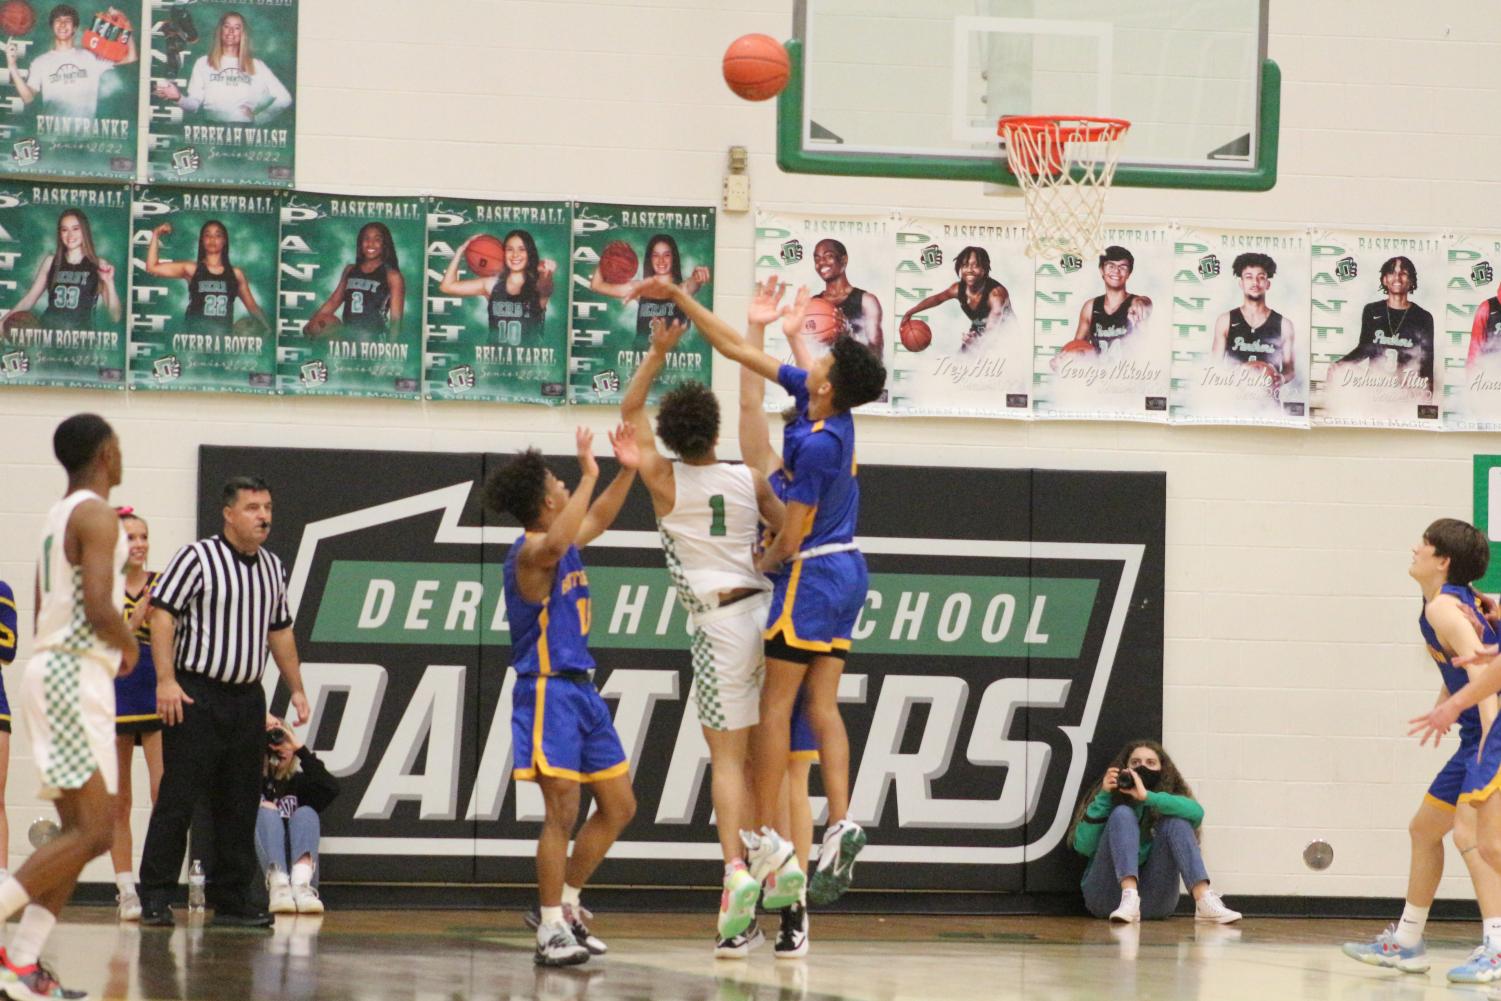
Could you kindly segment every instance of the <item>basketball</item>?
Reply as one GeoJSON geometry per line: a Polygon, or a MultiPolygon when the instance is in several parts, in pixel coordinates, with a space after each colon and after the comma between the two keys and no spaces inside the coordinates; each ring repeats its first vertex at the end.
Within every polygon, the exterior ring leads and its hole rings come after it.
{"type": "Polygon", "coordinates": [[[0,7],[0,33],[9,36],[27,35],[35,25],[36,18],[34,10],[26,0],[6,0],[0,7]]]}
{"type": "Polygon", "coordinates": [[[749,101],[763,101],[778,95],[785,87],[790,75],[790,63],[785,49],[781,43],[766,34],[749,34],[734,40],[726,50],[723,61],[723,76],[728,86],[738,96],[749,101]]]}
{"type": "Polygon", "coordinates": [[[481,234],[471,241],[465,251],[465,259],[471,271],[477,276],[486,277],[498,274],[503,268],[503,260],[504,246],[501,240],[489,234],[481,234]]]}
{"type": "Polygon", "coordinates": [[[266,336],[270,331],[266,324],[256,317],[251,315],[246,315],[235,321],[231,329],[231,335],[237,337],[255,337],[266,336]]]}
{"type": "Polygon", "coordinates": [[[9,335],[24,330],[40,327],[41,323],[37,315],[28,310],[16,310],[9,313],[0,327],[0,332],[9,335]]]}
{"type": "Polygon", "coordinates": [[[1264,361],[1258,360],[1244,362],[1243,369],[1247,373],[1246,380],[1248,384],[1264,388],[1268,395],[1276,395],[1281,382],[1281,376],[1272,365],[1264,361]]]}
{"type": "Polygon", "coordinates": [[[309,337],[324,336],[333,337],[339,335],[342,329],[342,322],[335,316],[321,314],[315,316],[304,325],[304,334],[309,337]]]}
{"type": "Polygon", "coordinates": [[[843,325],[843,318],[837,307],[822,298],[815,297],[809,300],[803,324],[803,334],[814,338],[823,343],[832,343],[837,337],[843,325]]]}
{"type": "Polygon", "coordinates": [[[1060,354],[1072,354],[1095,355],[1099,353],[1094,345],[1084,339],[1074,339],[1064,344],[1060,349],[1060,354]]]}
{"type": "Polygon", "coordinates": [[[633,249],[625,241],[615,240],[606,245],[601,253],[598,268],[600,274],[607,283],[620,284],[631,280],[636,274],[638,266],[638,259],[633,249]]]}
{"type": "Polygon", "coordinates": [[[932,338],[932,332],[929,324],[920,319],[913,319],[901,324],[899,330],[900,339],[906,350],[913,352],[921,352],[930,345],[932,338]]]}

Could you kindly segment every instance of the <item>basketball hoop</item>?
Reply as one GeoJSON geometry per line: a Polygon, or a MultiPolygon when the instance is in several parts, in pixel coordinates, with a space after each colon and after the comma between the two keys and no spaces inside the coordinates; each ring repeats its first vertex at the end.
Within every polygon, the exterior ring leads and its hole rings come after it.
{"type": "Polygon", "coordinates": [[[1131,125],[1127,120],[1085,116],[1007,116],[999,119],[997,133],[1004,140],[1007,164],[1023,194],[1029,220],[1028,243],[1030,253],[1048,258],[1094,250],[1100,246],[1104,201],[1118,163],[1121,140],[1131,125]]]}

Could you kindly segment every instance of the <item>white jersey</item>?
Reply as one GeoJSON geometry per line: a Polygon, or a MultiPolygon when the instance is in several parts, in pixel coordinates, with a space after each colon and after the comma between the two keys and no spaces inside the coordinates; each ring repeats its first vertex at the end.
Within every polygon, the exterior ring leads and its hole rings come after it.
{"type": "Polygon", "coordinates": [[[222,55],[219,69],[213,69],[206,56],[197,60],[191,73],[187,92],[180,102],[180,107],[187,112],[200,111],[205,118],[214,122],[238,124],[269,122],[293,104],[292,95],[276,77],[264,60],[255,59],[255,73],[242,72],[238,56],[222,55]]]}
{"type": "Polygon", "coordinates": [[[672,512],[657,521],[668,568],[685,608],[699,613],[717,607],[717,593],[741,588],[770,589],[769,580],[755,569],[753,554],[758,538],[760,518],[753,474],[747,466],[720,462],[704,465],[674,463],[675,497],[672,512]]]}
{"type": "MultiPolygon", "coordinates": [[[[66,531],[72,512],[85,500],[103,500],[91,491],[80,489],[52,506],[46,517],[40,557],[41,604],[38,616],[35,648],[37,652],[57,651],[88,658],[104,666],[112,677],[117,672],[122,651],[103,642],[87,619],[84,605],[81,567],[69,563],[65,550],[66,531]]],[[[128,545],[124,532],[118,530],[112,562],[111,599],[117,614],[123,617],[125,596],[124,566],[128,555],[128,545]]]]}
{"type": "Polygon", "coordinates": [[[28,69],[27,84],[41,96],[44,113],[57,116],[91,118],[96,116],[100,83],[103,74],[116,68],[116,64],[82,48],[51,49],[33,59],[28,69]]]}

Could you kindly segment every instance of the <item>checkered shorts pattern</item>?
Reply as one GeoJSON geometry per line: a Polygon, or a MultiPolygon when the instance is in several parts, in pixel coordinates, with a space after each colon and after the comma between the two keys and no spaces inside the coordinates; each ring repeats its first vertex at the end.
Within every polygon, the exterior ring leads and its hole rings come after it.
{"type": "Polygon", "coordinates": [[[97,770],[98,765],[91,748],[81,713],[81,689],[82,659],[74,655],[54,651],[47,654],[43,687],[44,707],[50,730],[50,753],[43,777],[46,785],[58,789],[76,789],[82,787],[97,770]]]}

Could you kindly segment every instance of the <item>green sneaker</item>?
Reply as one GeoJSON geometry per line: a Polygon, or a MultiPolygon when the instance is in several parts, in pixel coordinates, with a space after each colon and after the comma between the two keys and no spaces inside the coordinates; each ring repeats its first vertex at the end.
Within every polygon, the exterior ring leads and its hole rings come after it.
{"type": "Polygon", "coordinates": [[[717,928],[719,940],[734,939],[748,928],[754,920],[757,899],[760,892],[760,885],[744,867],[736,867],[724,880],[717,928]]]}
{"type": "Polygon", "coordinates": [[[822,905],[834,902],[848,890],[851,884],[856,857],[866,844],[867,836],[859,825],[847,818],[828,828],[823,839],[817,866],[808,887],[808,899],[811,903],[822,905]]]}

